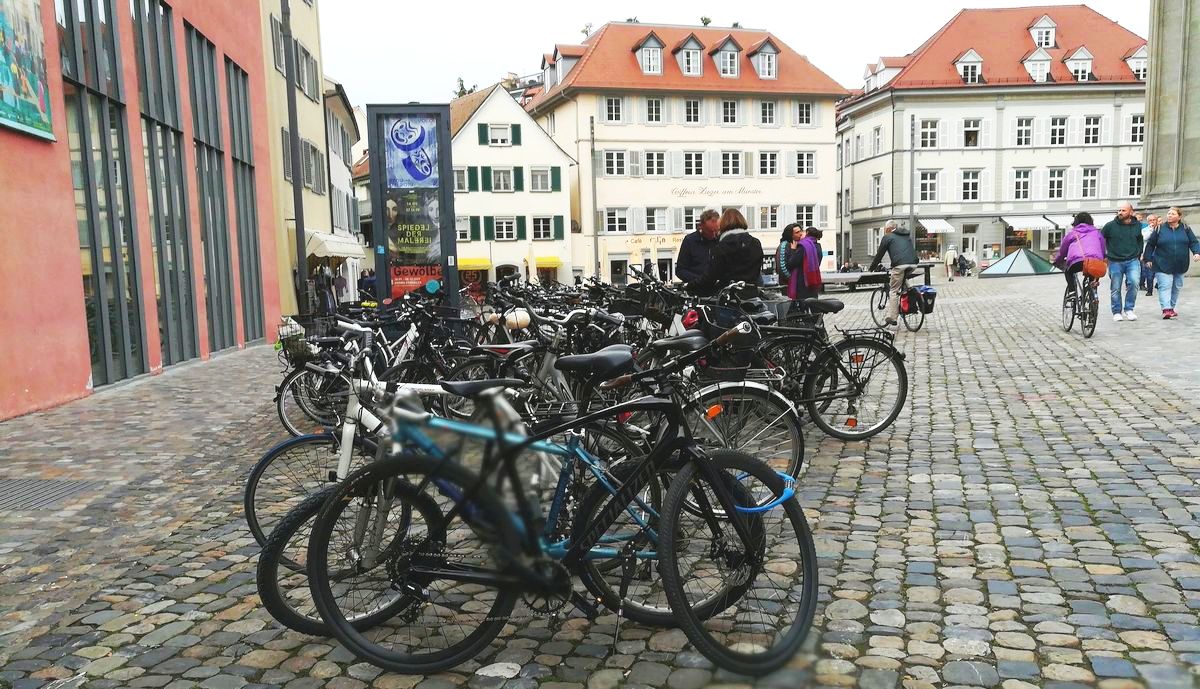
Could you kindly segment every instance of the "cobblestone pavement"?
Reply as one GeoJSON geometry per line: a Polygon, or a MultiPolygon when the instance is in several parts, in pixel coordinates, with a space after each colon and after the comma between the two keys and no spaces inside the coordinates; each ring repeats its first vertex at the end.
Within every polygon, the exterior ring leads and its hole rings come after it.
{"type": "MultiPolygon", "coordinates": [[[[898,336],[910,367],[910,408],[890,431],[866,443],[844,443],[813,433],[800,497],[816,533],[821,569],[821,610],[805,649],[788,668],[756,684],[767,687],[1075,689],[1180,688],[1200,686],[1200,387],[1193,380],[1200,367],[1200,305],[1190,317],[1189,298],[1200,304],[1200,286],[1185,287],[1182,319],[1162,322],[1151,302],[1135,324],[1102,320],[1092,341],[1059,328],[1060,278],[959,279],[940,286],[937,310],[921,332],[898,336]]],[[[242,522],[240,481],[258,455],[282,436],[269,399],[279,372],[269,348],[259,347],[99,393],[84,401],[0,424],[0,480],[41,479],[79,491],[39,510],[0,512],[0,687],[151,687],[229,689],[243,687],[423,689],[550,689],[751,685],[748,680],[714,671],[678,631],[645,629],[609,618],[525,626],[497,641],[476,663],[428,679],[379,673],[328,640],[283,631],[258,606],[252,578],[257,549],[242,522]]],[[[850,294],[839,325],[866,319],[864,294],[850,294]]]]}

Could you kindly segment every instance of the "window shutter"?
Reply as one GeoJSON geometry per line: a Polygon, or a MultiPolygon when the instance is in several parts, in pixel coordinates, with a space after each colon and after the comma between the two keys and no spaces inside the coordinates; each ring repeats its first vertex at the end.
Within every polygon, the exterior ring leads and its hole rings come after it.
{"type": "Polygon", "coordinates": [[[555,166],[550,169],[551,181],[551,191],[556,192],[561,191],[561,169],[559,166],[555,166]]]}
{"type": "Polygon", "coordinates": [[[960,119],[956,122],[957,127],[953,147],[965,147],[965,121],[960,119]]]}
{"type": "Polygon", "coordinates": [[[518,240],[525,240],[527,236],[526,217],[524,216],[516,216],[516,235],[518,240]]]}
{"type": "Polygon", "coordinates": [[[522,144],[521,131],[521,124],[511,124],[511,145],[517,146],[522,144]]]}
{"type": "Polygon", "coordinates": [[[813,100],[811,108],[811,126],[819,126],[821,123],[821,103],[813,100]]]}
{"type": "Polygon", "coordinates": [[[1103,145],[1111,145],[1113,141],[1112,132],[1112,118],[1106,115],[1101,116],[1101,120],[1100,143],[1103,145]]]}
{"type": "Polygon", "coordinates": [[[484,216],[484,239],[487,241],[494,241],[495,237],[495,224],[493,216],[484,216]]]}
{"type": "Polygon", "coordinates": [[[1042,168],[1037,168],[1032,173],[1030,198],[1033,200],[1045,200],[1047,196],[1048,172],[1042,168]]]}
{"type": "Polygon", "coordinates": [[[754,176],[755,172],[753,167],[755,163],[755,157],[754,153],[748,151],[743,153],[743,163],[742,170],[743,176],[749,177],[754,176]]]}
{"type": "Polygon", "coordinates": [[[1081,145],[1081,135],[1080,130],[1081,118],[1078,116],[1072,116],[1068,118],[1067,144],[1071,146],[1081,145]]]}
{"type": "Polygon", "coordinates": [[[488,192],[492,191],[492,168],[489,166],[481,166],[481,187],[482,191],[488,192]]]}
{"type": "Polygon", "coordinates": [[[596,122],[601,123],[606,122],[606,109],[607,97],[602,95],[597,96],[597,115],[596,122]]]}
{"type": "Polygon", "coordinates": [[[994,191],[991,178],[992,174],[990,169],[986,168],[980,171],[979,178],[979,183],[980,187],[979,198],[982,201],[992,201],[994,198],[994,191]]]}
{"type": "Polygon", "coordinates": [[[643,234],[645,231],[645,209],[640,207],[631,207],[626,210],[627,218],[627,226],[629,231],[634,234],[643,234]]]}
{"type": "Polygon", "coordinates": [[[1010,121],[1008,143],[1008,147],[1015,147],[1017,144],[1017,128],[1018,118],[1014,116],[1010,121]]]}
{"type": "Polygon", "coordinates": [[[955,176],[956,184],[955,183],[954,201],[964,201],[963,186],[963,178],[962,171],[959,171],[955,176]]]}
{"type": "Polygon", "coordinates": [[[949,138],[950,132],[949,122],[945,120],[938,121],[938,148],[948,148],[950,144],[949,138]]]}
{"type": "Polygon", "coordinates": [[[784,164],[784,171],[786,176],[798,176],[797,151],[793,150],[786,150],[781,153],[784,157],[783,166],[784,164]]]}
{"type": "Polygon", "coordinates": [[[564,232],[564,216],[560,215],[556,215],[553,219],[553,224],[554,240],[563,240],[565,235],[564,232]]]}
{"type": "MultiPolygon", "coordinates": [[[[1111,190],[1111,184],[1112,172],[1102,166],[1099,171],[1098,191],[1100,199],[1106,199],[1110,198],[1111,190]]],[[[1136,198],[1132,201],[1136,202],[1136,198]]]]}
{"type": "Polygon", "coordinates": [[[989,118],[983,118],[981,125],[981,140],[980,145],[984,148],[990,148],[993,146],[992,133],[992,120],[989,118]]]}
{"type": "Polygon", "coordinates": [[[629,175],[632,177],[640,177],[642,174],[642,166],[641,151],[633,150],[628,152],[629,162],[629,175]]]}
{"type": "Polygon", "coordinates": [[[477,125],[478,133],[478,141],[480,146],[488,146],[490,140],[488,126],[486,123],[480,123],[477,125]]]}
{"type": "Polygon", "coordinates": [[[670,154],[670,165],[669,174],[673,177],[679,177],[683,176],[684,170],[684,153],[681,151],[672,151],[670,154]]]}
{"type": "Polygon", "coordinates": [[[675,100],[666,96],[661,99],[661,119],[664,124],[668,124],[672,122],[672,113],[675,100]]]}
{"type": "Polygon", "coordinates": [[[817,206],[817,221],[819,229],[827,226],[828,222],[828,206],[825,204],[821,204],[817,206]]]}
{"type": "Polygon", "coordinates": [[[1124,115],[1122,122],[1122,143],[1126,144],[1131,143],[1132,133],[1132,115],[1124,115]]]}
{"type": "Polygon", "coordinates": [[[819,173],[819,152],[814,150],[812,153],[812,162],[813,174],[815,175],[819,173]]]}
{"type": "Polygon", "coordinates": [[[1081,193],[1081,186],[1080,173],[1077,168],[1069,168],[1067,171],[1066,180],[1065,197],[1069,199],[1074,199],[1079,197],[1081,193]]]}
{"type": "Polygon", "coordinates": [[[523,167],[513,167],[513,190],[517,192],[524,191],[523,167]]]}
{"type": "Polygon", "coordinates": [[[1016,169],[1009,169],[1007,176],[1006,186],[1002,196],[1003,199],[1016,199],[1016,169]]]}
{"type": "Polygon", "coordinates": [[[467,167],[468,185],[468,191],[479,191],[479,168],[475,166],[467,167]]]}
{"type": "Polygon", "coordinates": [[[683,228],[683,208],[672,208],[672,229],[677,232],[682,231],[686,231],[686,228],[683,228]]]}
{"type": "Polygon", "coordinates": [[[470,232],[470,241],[479,241],[481,237],[480,227],[481,223],[481,219],[480,216],[470,216],[469,220],[470,232]]]}
{"type": "Polygon", "coordinates": [[[1034,145],[1041,147],[1046,146],[1048,142],[1048,120],[1044,118],[1034,118],[1033,125],[1033,129],[1034,133],[1033,140],[1034,145]]]}
{"type": "Polygon", "coordinates": [[[282,128],[281,133],[283,156],[284,179],[291,180],[292,171],[290,139],[288,129],[282,128]]]}
{"type": "Polygon", "coordinates": [[[625,96],[621,98],[621,122],[628,123],[635,121],[632,115],[633,99],[629,96],[625,96]]]}
{"type": "Polygon", "coordinates": [[[721,151],[709,151],[707,157],[706,171],[706,176],[715,177],[723,174],[723,170],[721,164],[721,151]]]}

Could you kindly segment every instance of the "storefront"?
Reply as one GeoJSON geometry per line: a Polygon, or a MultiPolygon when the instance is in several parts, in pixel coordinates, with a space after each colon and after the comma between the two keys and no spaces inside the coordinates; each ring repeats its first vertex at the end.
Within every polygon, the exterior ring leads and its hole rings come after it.
{"type": "Polygon", "coordinates": [[[920,218],[916,232],[916,247],[921,260],[929,260],[938,261],[943,254],[953,243],[954,227],[943,218],[920,218]]]}
{"type": "MultiPolygon", "coordinates": [[[[1004,255],[1006,256],[1020,249],[1031,249],[1046,252],[1050,244],[1051,234],[1058,230],[1058,225],[1046,216],[1040,215],[1025,215],[1021,216],[1004,216],[1002,220],[1005,226],[1004,239],[1004,255]]],[[[1055,243],[1057,248],[1057,241],[1061,241],[1061,234],[1055,243]]]]}

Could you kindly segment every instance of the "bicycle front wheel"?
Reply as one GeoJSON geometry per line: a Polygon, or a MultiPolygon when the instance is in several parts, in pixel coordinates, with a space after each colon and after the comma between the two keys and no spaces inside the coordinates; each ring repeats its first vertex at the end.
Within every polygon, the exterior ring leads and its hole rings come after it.
{"type": "Polygon", "coordinates": [[[692,435],[703,445],[711,449],[732,449],[742,451],[763,461],[774,470],[798,477],[804,458],[804,436],[799,417],[792,404],[781,395],[766,387],[744,383],[721,383],[703,389],[688,407],[692,435]]]}
{"type": "Polygon", "coordinates": [[[337,424],[340,412],[345,410],[350,392],[348,383],[340,376],[329,376],[300,367],[289,373],[278,388],[276,399],[277,414],[286,431],[293,437],[314,433],[337,424]]]}
{"type": "Polygon", "coordinates": [[[1062,326],[1065,331],[1069,332],[1073,326],[1076,316],[1076,312],[1074,296],[1072,288],[1068,287],[1064,291],[1062,303],[1062,326]]]}
{"type": "Polygon", "coordinates": [[[885,323],[887,316],[887,307],[890,296],[888,287],[886,286],[874,290],[869,298],[868,307],[873,321],[877,327],[885,327],[885,323]]]}
{"type": "Polygon", "coordinates": [[[680,625],[692,644],[717,666],[740,674],[761,676],[778,669],[792,659],[811,629],[817,602],[817,561],[812,534],[797,500],[782,497],[786,486],[780,476],[752,457],[739,452],[718,451],[706,458],[713,472],[703,471],[692,461],[673,477],[663,505],[659,558],[664,590],[680,625]],[[735,508],[730,516],[720,505],[722,494],[735,508]],[[776,495],[776,500],[760,505],[758,495],[776,495]],[[744,539],[737,531],[733,520],[740,520],[745,527],[744,539]]]}
{"type": "Polygon", "coordinates": [[[908,393],[908,376],[901,356],[895,348],[870,338],[849,338],[839,342],[817,358],[811,374],[805,379],[802,392],[807,410],[816,425],[828,435],[844,440],[862,440],[873,436],[892,424],[903,408],[908,393]]]}

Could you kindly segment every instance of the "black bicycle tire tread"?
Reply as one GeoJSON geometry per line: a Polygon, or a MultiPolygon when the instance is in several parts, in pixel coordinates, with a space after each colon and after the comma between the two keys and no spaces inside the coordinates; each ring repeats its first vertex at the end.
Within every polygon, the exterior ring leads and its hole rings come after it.
{"type": "Polygon", "coordinates": [[[816,408],[816,400],[811,399],[816,373],[805,378],[801,394],[807,399],[806,409],[816,425],[826,434],[841,440],[852,441],[869,439],[891,426],[904,408],[908,396],[909,388],[908,373],[903,361],[895,347],[868,339],[848,338],[833,344],[834,349],[820,354],[814,365],[814,371],[822,359],[832,359],[834,350],[840,359],[843,347],[854,345],[876,348],[890,359],[898,370],[900,393],[897,403],[883,423],[879,424],[877,429],[868,433],[847,433],[833,427],[826,422],[816,408]]]}

